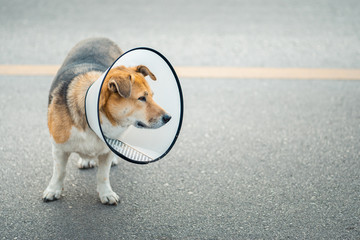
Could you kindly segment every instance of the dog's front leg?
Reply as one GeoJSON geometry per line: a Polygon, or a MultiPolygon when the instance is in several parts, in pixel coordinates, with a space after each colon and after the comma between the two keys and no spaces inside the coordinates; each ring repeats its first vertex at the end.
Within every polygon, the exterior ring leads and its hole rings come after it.
{"type": "Polygon", "coordinates": [[[112,189],[110,185],[109,174],[112,162],[113,156],[110,152],[106,154],[102,155],[99,156],[99,163],[97,175],[97,190],[99,194],[100,199],[103,204],[107,204],[116,205],[119,201],[119,197],[116,193],[112,191],[112,189]]]}
{"type": "Polygon", "coordinates": [[[56,200],[60,198],[63,187],[64,180],[66,173],[66,165],[70,154],[58,149],[53,145],[52,152],[54,164],[53,169],[53,174],[49,184],[43,194],[43,200],[46,201],[51,201],[56,200]]]}

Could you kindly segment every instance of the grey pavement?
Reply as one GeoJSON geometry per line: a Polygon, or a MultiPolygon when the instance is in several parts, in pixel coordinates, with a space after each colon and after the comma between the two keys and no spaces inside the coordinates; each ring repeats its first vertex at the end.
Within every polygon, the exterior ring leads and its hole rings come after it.
{"type": "MultiPolygon", "coordinates": [[[[0,76],[0,239],[289,239],[360,239],[360,81],[205,79],[181,79],[185,102],[185,114],[182,132],[174,148],[163,160],[147,165],[136,165],[123,161],[111,170],[111,181],[113,188],[122,199],[117,207],[103,206],[98,199],[95,184],[96,169],[80,170],[76,168],[76,156],[72,155],[67,169],[64,196],[56,202],[47,203],[41,202],[41,194],[46,187],[52,170],[51,147],[46,122],[47,96],[52,76],[0,76]]],[[[56,1],[21,2],[17,1],[0,1],[0,64],[60,64],[71,47],[81,39],[93,36],[110,37],[125,50],[138,46],[151,46],[166,55],[174,65],[205,65],[210,66],[360,68],[360,1],[272,1],[173,1],[157,1],[151,2],[141,1],[78,1],[72,5],[56,1]]]]}
{"type": "Polygon", "coordinates": [[[10,1],[0,0],[0,64],[60,64],[71,47],[77,42],[88,37],[110,37],[125,50],[140,46],[153,47],[166,55],[176,65],[205,65],[259,67],[313,67],[360,68],[360,5],[358,0],[345,0],[340,2],[336,0],[298,0],[294,1],[284,0],[243,0],[173,1],[161,0],[147,1],[125,0],[120,1],[108,0],[97,1],[93,0],[78,0],[70,4],[60,0],[19,1],[15,0],[10,1]]]}

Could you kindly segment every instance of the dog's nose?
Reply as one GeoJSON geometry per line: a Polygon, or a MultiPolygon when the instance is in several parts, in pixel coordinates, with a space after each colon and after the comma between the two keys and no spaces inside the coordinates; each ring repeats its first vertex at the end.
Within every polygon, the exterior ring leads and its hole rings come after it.
{"type": "Polygon", "coordinates": [[[162,118],[163,123],[165,123],[165,124],[170,121],[171,117],[170,115],[166,114],[164,114],[162,118]]]}

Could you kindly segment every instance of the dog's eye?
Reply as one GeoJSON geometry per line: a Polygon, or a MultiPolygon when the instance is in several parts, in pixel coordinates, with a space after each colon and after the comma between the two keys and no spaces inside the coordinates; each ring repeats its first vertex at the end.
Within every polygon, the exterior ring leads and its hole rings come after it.
{"type": "Polygon", "coordinates": [[[139,101],[146,102],[146,97],[144,96],[138,98],[139,101]]]}

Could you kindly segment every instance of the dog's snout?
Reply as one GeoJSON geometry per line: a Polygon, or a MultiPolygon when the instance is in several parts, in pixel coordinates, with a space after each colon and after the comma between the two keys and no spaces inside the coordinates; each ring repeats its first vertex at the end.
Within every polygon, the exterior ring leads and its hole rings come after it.
{"type": "Polygon", "coordinates": [[[164,122],[165,124],[170,121],[171,117],[170,115],[166,114],[165,113],[162,117],[163,124],[164,122]]]}

